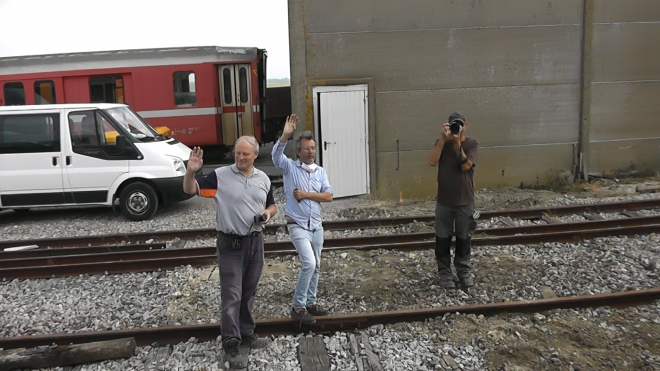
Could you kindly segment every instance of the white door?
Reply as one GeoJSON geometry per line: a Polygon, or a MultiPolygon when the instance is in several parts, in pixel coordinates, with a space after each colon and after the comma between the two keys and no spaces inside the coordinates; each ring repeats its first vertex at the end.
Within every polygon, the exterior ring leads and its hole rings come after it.
{"type": "Polygon", "coordinates": [[[119,131],[109,119],[98,110],[70,111],[67,116],[68,124],[68,132],[65,149],[66,184],[68,184],[73,195],[73,199],[76,204],[94,204],[105,203],[108,199],[108,192],[114,181],[121,175],[129,171],[129,158],[121,155],[116,155],[116,143],[110,139],[119,131]]]}
{"type": "Polygon", "coordinates": [[[63,157],[61,152],[60,115],[59,111],[41,111],[37,113],[25,111],[0,116],[0,199],[3,207],[8,208],[25,206],[65,204],[65,199],[63,181],[63,157]]]}
{"type": "Polygon", "coordinates": [[[323,87],[314,87],[314,101],[317,133],[320,133],[317,148],[320,148],[322,166],[327,170],[329,181],[333,188],[334,197],[342,197],[366,194],[370,192],[369,183],[369,148],[367,111],[368,94],[367,84],[353,86],[323,87]]]}

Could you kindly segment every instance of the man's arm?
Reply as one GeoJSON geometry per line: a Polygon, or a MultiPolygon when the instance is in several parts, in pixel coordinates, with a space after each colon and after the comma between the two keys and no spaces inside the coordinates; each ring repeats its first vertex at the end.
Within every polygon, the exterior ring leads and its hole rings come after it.
{"type": "Polygon", "coordinates": [[[331,202],[333,199],[333,194],[329,192],[320,192],[322,193],[315,192],[311,192],[299,191],[300,190],[296,191],[299,192],[301,196],[299,197],[302,199],[308,199],[319,202],[331,202]]]}
{"type": "Polygon", "coordinates": [[[293,195],[296,200],[299,201],[303,199],[309,199],[318,202],[331,202],[333,199],[333,191],[331,186],[328,180],[327,174],[323,168],[319,168],[317,171],[323,171],[322,178],[323,178],[321,187],[320,192],[308,192],[299,190],[295,190],[293,195]]]}
{"type": "Polygon", "coordinates": [[[437,166],[438,163],[442,154],[442,150],[446,141],[444,138],[441,138],[432,149],[429,154],[428,159],[428,164],[433,167],[437,166]]]}
{"type": "Polygon", "coordinates": [[[290,164],[283,152],[286,145],[288,139],[293,133],[295,129],[298,118],[297,114],[293,114],[289,117],[287,117],[283,131],[282,135],[279,139],[275,144],[272,151],[272,159],[275,166],[280,171],[285,175],[289,172],[290,164]]]}
{"type": "Polygon", "coordinates": [[[441,157],[444,146],[450,133],[449,124],[444,122],[442,129],[442,135],[441,137],[431,151],[430,151],[428,159],[428,164],[433,167],[437,166],[441,157]]]}
{"type": "Polygon", "coordinates": [[[277,206],[274,200],[272,183],[269,191],[267,195],[266,204],[266,209],[260,213],[267,216],[267,219],[261,224],[265,224],[268,223],[273,216],[277,213],[277,206]]]}
{"type": "Polygon", "coordinates": [[[282,142],[280,138],[274,145],[272,151],[272,159],[273,163],[278,170],[284,175],[288,174],[290,170],[290,164],[287,157],[283,153],[286,146],[286,141],[282,142]]]}
{"type": "Polygon", "coordinates": [[[459,163],[463,171],[468,171],[474,167],[478,158],[479,146],[478,141],[475,140],[473,145],[467,146],[463,146],[460,148],[459,163]]]}
{"type": "Polygon", "coordinates": [[[184,177],[183,185],[183,189],[184,193],[192,195],[194,195],[198,193],[198,188],[197,183],[195,180],[195,172],[194,172],[189,169],[188,168],[184,177]]]}
{"type": "Polygon", "coordinates": [[[195,176],[196,172],[200,170],[203,164],[203,151],[200,147],[195,147],[191,152],[189,158],[186,173],[184,177],[183,184],[183,189],[184,193],[193,195],[198,193],[198,186],[195,180],[195,176]]]}

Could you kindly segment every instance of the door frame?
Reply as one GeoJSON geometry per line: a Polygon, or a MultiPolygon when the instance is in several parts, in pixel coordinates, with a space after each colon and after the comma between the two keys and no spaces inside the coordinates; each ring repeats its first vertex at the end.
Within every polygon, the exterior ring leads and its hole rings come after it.
{"type": "Polygon", "coordinates": [[[374,188],[372,183],[375,179],[375,168],[374,164],[375,160],[373,157],[375,149],[375,144],[373,138],[375,133],[370,120],[370,111],[372,106],[371,102],[372,96],[370,93],[370,83],[358,83],[354,84],[317,86],[312,86],[314,134],[318,150],[320,166],[323,166],[323,151],[321,145],[321,136],[319,110],[319,93],[337,92],[364,91],[365,95],[365,135],[367,147],[366,149],[367,159],[366,163],[367,171],[367,194],[371,194],[374,188]]]}

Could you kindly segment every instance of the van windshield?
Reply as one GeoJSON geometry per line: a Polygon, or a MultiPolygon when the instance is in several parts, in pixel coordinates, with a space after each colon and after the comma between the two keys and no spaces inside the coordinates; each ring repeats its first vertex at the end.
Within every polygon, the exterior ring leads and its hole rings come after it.
{"type": "Polygon", "coordinates": [[[148,141],[153,140],[159,135],[156,131],[143,121],[131,110],[127,107],[118,107],[103,110],[110,115],[115,121],[121,125],[136,138],[140,140],[146,140],[148,141]]]}

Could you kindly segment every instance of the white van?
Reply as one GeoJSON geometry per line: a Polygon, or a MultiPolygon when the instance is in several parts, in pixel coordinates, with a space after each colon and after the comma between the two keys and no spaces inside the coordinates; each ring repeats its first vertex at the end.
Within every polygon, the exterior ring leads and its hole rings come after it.
{"type": "Polygon", "coordinates": [[[129,220],[143,220],[151,218],[156,212],[159,205],[189,199],[190,195],[183,193],[182,183],[191,149],[175,139],[162,136],[124,104],[64,104],[56,105],[12,106],[0,107],[0,209],[23,210],[36,207],[55,206],[100,205],[117,206],[129,220]]]}

